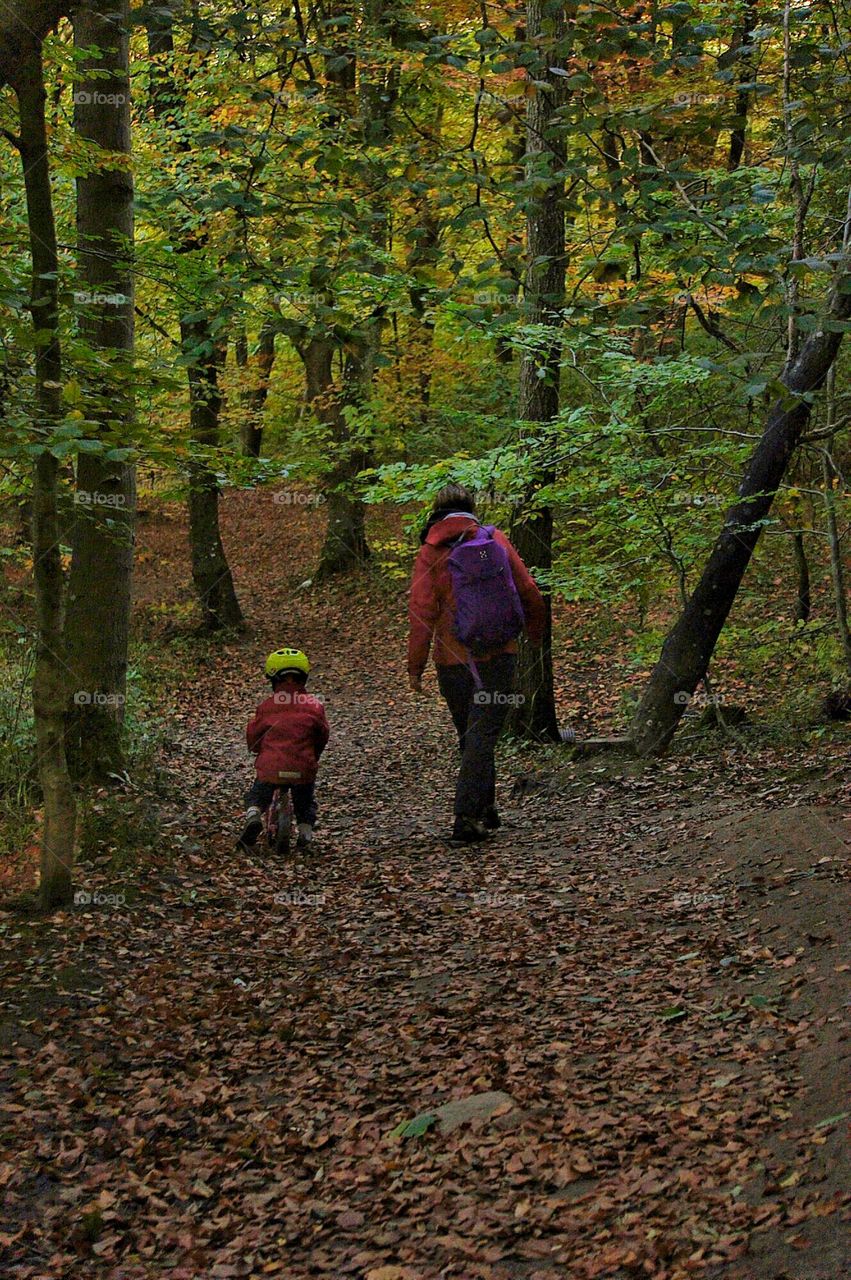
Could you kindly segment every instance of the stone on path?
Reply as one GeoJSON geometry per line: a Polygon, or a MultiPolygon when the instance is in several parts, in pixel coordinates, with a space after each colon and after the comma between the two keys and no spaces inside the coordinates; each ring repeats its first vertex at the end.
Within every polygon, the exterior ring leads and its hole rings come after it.
{"type": "Polygon", "coordinates": [[[522,1114],[512,1097],[503,1091],[487,1091],[449,1102],[419,1114],[409,1121],[398,1126],[391,1136],[404,1137],[421,1136],[434,1126],[442,1136],[450,1134],[464,1124],[476,1120],[486,1121],[492,1119],[495,1127],[506,1130],[515,1128],[522,1114]]]}

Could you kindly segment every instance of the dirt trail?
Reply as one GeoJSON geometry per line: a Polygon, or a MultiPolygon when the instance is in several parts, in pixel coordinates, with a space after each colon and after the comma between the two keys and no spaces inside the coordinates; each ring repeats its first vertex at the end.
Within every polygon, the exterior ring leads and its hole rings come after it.
{"type": "MultiPolygon", "coordinates": [[[[724,751],[647,766],[595,761],[579,766],[527,752],[504,761],[501,790],[507,825],[485,849],[452,850],[439,837],[448,825],[454,753],[447,717],[435,696],[418,703],[403,690],[398,605],[377,585],[293,593],[293,575],[275,580],[276,563],[309,562],[319,532],[302,512],[288,516],[287,545],[241,495],[226,507],[237,578],[254,630],[186,679],[169,731],[166,767],[184,786],[172,806],[169,847],[118,883],[84,867],[87,888],[126,892],[124,906],[79,908],[47,924],[5,929],[9,1016],[0,1040],[2,1133],[12,1161],[0,1173],[8,1198],[4,1276],[203,1280],[266,1276],[385,1280],[574,1280],[702,1276],[757,1280],[834,1280],[848,1273],[847,1058],[847,774],[839,760],[793,779],[776,758],[724,751]],[[249,771],[242,726],[263,687],[256,670],[268,647],[293,639],[309,650],[334,733],[321,773],[319,851],[287,864],[233,853],[234,824],[249,771]],[[448,1101],[499,1089],[514,1101],[503,1114],[403,1139],[387,1137],[395,1126],[448,1101]]],[[[178,522],[155,520],[146,532],[139,607],[179,595],[186,576],[178,522]]]]}

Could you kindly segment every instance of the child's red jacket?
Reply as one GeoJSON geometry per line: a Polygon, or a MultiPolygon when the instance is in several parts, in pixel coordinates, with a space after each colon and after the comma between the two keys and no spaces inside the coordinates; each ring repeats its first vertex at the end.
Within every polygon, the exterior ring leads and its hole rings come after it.
{"type": "Polygon", "coordinates": [[[289,692],[280,690],[263,700],[246,730],[248,749],[257,755],[255,767],[258,778],[265,782],[309,783],[315,781],[320,757],[329,739],[329,727],[323,704],[318,699],[303,691],[289,692]]]}

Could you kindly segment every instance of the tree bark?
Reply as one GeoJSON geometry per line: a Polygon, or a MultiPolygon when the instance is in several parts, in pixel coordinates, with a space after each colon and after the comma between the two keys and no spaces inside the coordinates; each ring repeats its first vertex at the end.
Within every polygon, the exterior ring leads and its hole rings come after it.
{"type": "Polygon", "coordinates": [[[758,13],[756,4],[751,0],[745,5],[740,26],[734,37],[732,52],[738,67],[738,81],[735,104],[735,117],[731,131],[728,158],[728,170],[732,172],[737,169],[742,159],[746,145],[748,114],[754,91],[744,86],[754,81],[756,74],[756,67],[753,58],[750,54],[742,55],[739,50],[750,43],[750,33],[758,24],[758,13]]]}
{"type": "MultiPolygon", "coordinates": [[[[563,146],[558,133],[563,77],[549,69],[561,65],[567,25],[563,6],[555,13],[546,0],[527,0],[527,34],[531,47],[538,48],[547,33],[546,70],[535,70],[534,79],[548,82],[549,92],[538,88],[527,104],[525,167],[528,179],[540,178],[543,159],[549,176],[543,190],[529,198],[527,217],[527,261],[524,318],[529,325],[549,325],[553,333],[546,350],[526,350],[521,359],[518,415],[522,422],[542,424],[545,443],[536,450],[536,479],[528,489],[524,506],[534,502],[535,491],[555,478],[548,456],[553,448],[546,428],[556,420],[559,411],[562,308],[565,290],[565,236],[563,146]]],[[[515,733],[536,739],[559,740],[553,680],[551,594],[545,586],[546,620],[543,644],[537,651],[522,641],[519,654],[518,683],[522,699],[510,724],[515,733]]],[[[529,514],[516,509],[511,527],[512,542],[530,569],[548,571],[552,566],[553,513],[549,506],[534,506],[529,514]]]]}
{"type": "MultiPolygon", "coordinates": [[[[749,462],[739,490],[739,499],[729,511],[702,575],[681,616],[665,640],[660,658],[649,678],[630,730],[637,751],[644,755],[660,753],[668,747],[691,695],[707,672],[714,647],[733,604],[779,486],[811,413],[810,399],[802,397],[822,387],[839,349],[842,332],[818,329],[801,345],[797,354],[784,371],[781,379],[791,394],[775,402],[762,437],[749,462]]],[[[842,272],[833,288],[828,307],[829,322],[846,321],[851,315],[851,274],[842,272]]]]}
{"type": "Polygon", "coordinates": [[[412,280],[409,290],[412,312],[408,335],[408,365],[414,372],[418,394],[418,418],[422,427],[426,426],[430,412],[431,386],[434,362],[435,317],[429,307],[429,287],[439,256],[440,221],[428,192],[417,197],[415,202],[416,222],[407,259],[406,268],[412,280]]]}
{"type": "Polygon", "coordinates": [[[316,575],[317,579],[345,572],[365,562],[369,555],[365,529],[365,512],[363,502],[350,492],[351,478],[368,464],[367,455],[351,437],[344,411],[347,388],[358,387],[361,369],[353,368],[348,358],[344,366],[343,387],[335,386],[333,375],[334,343],[327,338],[314,337],[299,348],[306,370],[306,397],[317,419],[329,429],[341,456],[328,478],[326,486],[326,504],[327,516],[326,533],[316,575]]]}
{"type": "Polygon", "coordinates": [[[245,456],[259,458],[261,450],[263,433],[263,415],[276,353],[275,341],[278,331],[278,317],[273,315],[265,320],[259,333],[257,350],[253,358],[249,354],[245,343],[244,360],[237,360],[252,383],[243,389],[240,399],[242,410],[240,426],[241,449],[245,456]]]}
{"type": "Polygon", "coordinates": [[[62,17],[71,13],[75,7],[74,0],[5,0],[0,9],[0,85],[8,83],[16,90],[25,88],[30,77],[34,58],[41,60],[41,47],[43,39],[57,24],[62,17]]]}
{"type": "MultiPolygon", "coordinates": [[[[76,295],[82,336],[91,348],[104,353],[99,365],[108,373],[88,390],[94,405],[89,411],[113,444],[124,445],[132,439],[133,401],[134,289],[132,249],[134,229],[133,181],[130,162],[129,0],[99,0],[79,6],[74,19],[75,48],[99,51],[84,60],[74,96],[76,135],[105,156],[77,180],[78,291],[76,295]],[[115,164],[115,156],[126,157],[126,164],[115,164]]],[[[69,577],[66,636],[73,688],[67,714],[67,747],[74,776],[105,778],[124,769],[120,737],[125,697],[131,602],[136,489],[134,464],[93,453],[81,453],[78,459],[72,563],[69,577]]]]}
{"type": "Polygon", "coordinates": [[[851,628],[849,624],[844,565],[840,536],[836,514],[836,497],[834,489],[835,470],[830,457],[826,452],[823,458],[823,478],[826,519],[830,553],[831,575],[837,631],[846,679],[851,681],[851,628]]]}
{"type": "MultiPolygon", "coordinates": [[[[39,456],[35,466],[33,494],[33,556],[37,618],[37,646],[33,691],[39,779],[43,795],[43,820],[39,895],[42,906],[49,911],[71,901],[76,815],[76,804],[65,753],[64,717],[67,688],[63,619],[64,591],[57,498],[58,462],[47,450],[39,456]]],[[[49,436],[63,413],[60,399],[62,370],[58,305],[58,259],[44,110],[46,98],[40,47],[28,54],[26,64],[15,68],[20,117],[20,148],[24,179],[32,261],[31,307],[35,337],[36,432],[39,443],[49,436]]]]}
{"type": "MultiPolygon", "coordinates": [[[[242,626],[243,618],[221,536],[219,516],[219,484],[209,462],[208,451],[219,444],[219,425],[222,397],[219,382],[220,350],[202,298],[193,312],[180,318],[181,348],[186,358],[190,409],[189,532],[193,582],[202,612],[202,628],[209,630],[242,626]]],[[[173,14],[177,6],[174,0],[164,0],[163,4],[147,8],[145,15],[149,55],[152,61],[150,85],[152,111],[156,119],[172,132],[176,149],[185,154],[191,147],[180,126],[179,116],[182,99],[173,71],[173,14]]],[[[176,233],[178,254],[200,253],[202,240],[193,229],[176,233]]],[[[194,48],[197,34],[193,31],[192,43],[194,48]]]]}
{"type": "Polygon", "coordinates": [[[796,580],[797,590],[794,614],[795,621],[805,623],[809,620],[811,612],[811,592],[809,568],[802,530],[793,531],[793,546],[796,569],[796,580]]]}
{"type": "MultiPolygon", "coordinates": [[[[430,413],[431,386],[434,362],[435,316],[429,304],[440,254],[441,221],[432,190],[416,192],[413,199],[414,223],[410,231],[406,267],[410,282],[408,289],[412,312],[407,335],[407,366],[412,371],[418,394],[417,416],[422,427],[427,424],[430,413]]],[[[421,144],[422,159],[427,163],[435,161],[439,156],[443,121],[443,108],[439,103],[430,125],[428,139],[421,144]]]]}
{"type": "MultiPolygon", "coordinates": [[[[851,630],[849,624],[844,561],[836,509],[836,495],[833,482],[839,478],[832,454],[836,429],[836,368],[835,363],[828,372],[826,390],[827,412],[827,426],[830,432],[822,454],[822,470],[823,488],[836,622],[846,679],[851,680],[851,630]]],[[[846,249],[851,219],[846,222],[846,249]]],[[[849,194],[849,213],[851,213],[851,194],[849,194]]]]}
{"type": "Polygon", "coordinates": [[[192,575],[202,612],[202,626],[209,631],[240,626],[243,619],[221,537],[218,510],[218,482],[206,452],[218,444],[220,412],[222,401],[218,378],[222,354],[210,335],[208,318],[204,315],[194,320],[181,319],[182,349],[189,359],[191,453],[189,467],[189,515],[192,575]]]}
{"type": "MultiPolygon", "coordinates": [[[[338,458],[326,485],[327,513],[326,535],[316,576],[320,580],[361,566],[369,554],[365,531],[365,507],[354,486],[359,472],[371,464],[371,452],[359,427],[353,431],[346,409],[361,410],[368,404],[375,375],[385,309],[380,301],[347,339],[343,352],[341,384],[328,413],[338,458]]],[[[381,254],[387,245],[388,231],[386,200],[387,170],[383,154],[390,138],[390,119],[398,94],[398,69],[377,58],[371,66],[362,67],[358,78],[355,52],[349,42],[348,25],[342,22],[324,66],[332,121],[347,116],[357,122],[365,164],[363,190],[370,216],[368,236],[378,252],[369,264],[369,271],[377,281],[385,274],[381,254]]],[[[371,31],[378,37],[389,37],[396,15],[385,0],[365,0],[364,17],[371,31]]],[[[345,17],[345,6],[340,6],[335,17],[345,17]]]]}

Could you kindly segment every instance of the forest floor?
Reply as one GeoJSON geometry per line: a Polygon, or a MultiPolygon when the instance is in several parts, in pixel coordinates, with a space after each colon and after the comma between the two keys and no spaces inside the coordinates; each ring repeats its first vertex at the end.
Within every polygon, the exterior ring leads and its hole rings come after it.
{"type": "MultiPolygon", "coordinates": [[[[804,751],[697,736],[655,763],[506,748],[500,775],[505,827],[484,848],[447,847],[455,751],[448,718],[429,676],[428,697],[415,700],[404,684],[404,599],[369,575],[358,585],[295,589],[315,559],[322,524],[310,510],[273,508],[269,495],[232,494],[224,504],[226,536],[251,630],[216,647],[171,639],[182,673],[161,752],[167,785],[157,803],[163,839],[125,865],[108,849],[80,864],[77,886],[94,900],[46,920],[2,916],[4,1009],[0,1022],[0,1179],[5,1195],[0,1274],[24,1280],[270,1277],[384,1280],[574,1280],[702,1276],[727,1280],[838,1280],[850,1273],[848,1156],[849,778],[847,746],[804,751]],[[266,853],[234,853],[242,791],[251,776],[243,725],[264,692],[260,663],[269,648],[293,641],[309,651],[334,734],[322,766],[316,853],[283,863],[266,853]],[[448,1101],[493,1096],[434,1116],[448,1101]],[[410,1136],[391,1136],[399,1123],[420,1117],[410,1136]]],[[[168,647],[161,620],[189,591],[185,533],[178,509],[155,503],[141,525],[136,626],[168,647]]],[[[608,678],[598,656],[563,666],[560,679],[589,717],[608,678]]],[[[128,787],[121,804],[144,810],[153,800],[128,787]]]]}

